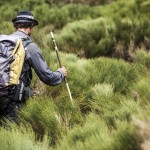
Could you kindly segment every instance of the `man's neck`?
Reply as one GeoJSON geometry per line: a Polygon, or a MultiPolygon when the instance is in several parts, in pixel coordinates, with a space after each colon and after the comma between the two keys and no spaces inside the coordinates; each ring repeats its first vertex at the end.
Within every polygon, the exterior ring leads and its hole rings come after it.
{"type": "Polygon", "coordinates": [[[29,35],[29,30],[24,28],[20,28],[17,30],[25,33],[25,34],[29,35]]]}

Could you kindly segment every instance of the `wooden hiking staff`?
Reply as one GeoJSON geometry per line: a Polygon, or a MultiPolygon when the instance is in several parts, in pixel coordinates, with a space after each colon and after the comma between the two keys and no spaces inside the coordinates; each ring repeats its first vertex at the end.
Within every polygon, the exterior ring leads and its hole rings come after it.
{"type": "MultiPolygon", "coordinates": [[[[58,61],[60,68],[62,67],[61,61],[60,60],[59,51],[57,46],[56,43],[53,32],[51,32],[51,35],[52,39],[55,49],[58,61]]],[[[71,93],[69,86],[69,85],[66,78],[64,78],[64,79],[68,92],[71,102],[73,105],[73,101],[71,93]]]]}

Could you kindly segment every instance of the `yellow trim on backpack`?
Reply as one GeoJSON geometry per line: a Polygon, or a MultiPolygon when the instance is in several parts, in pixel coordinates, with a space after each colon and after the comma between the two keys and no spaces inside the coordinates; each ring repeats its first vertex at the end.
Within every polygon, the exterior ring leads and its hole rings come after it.
{"type": "Polygon", "coordinates": [[[22,40],[20,39],[18,39],[15,47],[12,53],[11,57],[15,57],[15,59],[11,65],[10,78],[8,85],[17,85],[20,77],[24,61],[25,57],[25,52],[24,47],[22,43],[22,40]]]}

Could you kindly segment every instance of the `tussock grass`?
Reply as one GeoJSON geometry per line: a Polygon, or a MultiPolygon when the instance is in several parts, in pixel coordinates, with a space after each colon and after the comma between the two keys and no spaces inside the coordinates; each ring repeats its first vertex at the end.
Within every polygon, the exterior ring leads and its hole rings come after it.
{"type": "Polygon", "coordinates": [[[150,53],[145,51],[146,50],[143,49],[136,51],[136,53],[134,57],[134,61],[136,64],[146,66],[149,70],[150,66],[150,53]]]}
{"type": "Polygon", "coordinates": [[[149,92],[150,94],[149,86],[149,82],[150,80],[148,76],[150,75],[148,75],[146,76],[143,78],[142,78],[135,84],[133,89],[135,90],[137,97],[140,103],[143,105],[149,104],[149,92]]]}
{"type": "Polygon", "coordinates": [[[43,138],[45,134],[48,134],[49,136],[49,141],[51,144],[55,143],[55,141],[60,134],[61,130],[63,130],[63,127],[61,127],[56,117],[55,105],[53,103],[50,98],[46,97],[38,97],[40,98],[36,98],[36,100],[30,100],[24,109],[22,109],[20,114],[23,122],[25,121],[26,123],[31,124],[31,125],[33,129],[36,133],[38,138],[43,138]]]}
{"type": "Polygon", "coordinates": [[[15,125],[11,125],[10,124],[9,129],[5,129],[1,127],[0,130],[0,136],[1,150],[27,150],[31,149],[42,150],[50,150],[47,137],[45,136],[44,140],[38,141],[36,139],[34,131],[28,126],[29,127],[19,127],[15,125]]]}
{"type": "Polygon", "coordinates": [[[86,120],[85,124],[81,127],[78,126],[71,129],[69,133],[61,139],[60,140],[59,144],[57,145],[56,150],[60,150],[58,149],[65,150],[73,149],[82,150],[86,150],[84,149],[91,150],[91,149],[98,150],[121,150],[119,149],[128,150],[141,150],[141,145],[142,139],[137,130],[136,127],[127,122],[116,122],[118,128],[114,131],[110,131],[107,127],[99,118],[96,114],[92,113],[91,113],[86,116],[86,120]]]}
{"type": "Polygon", "coordinates": [[[66,150],[73,149],[71,150],[78,149],[76,150],[93,149],[102,149],[105,147],[106,143],[109,143],[108,131],[106,126],[105,125],[99,118],[97,115],[90,113],[92,114],[87,115],[85,124],[81,127],[81,126],[74,127],[68,134],[66,137],[65,135],[61,141],[60,139],[60,144],[58,145],[56,149],[59,150],[59,149],[64,150],[64,149],[66,150]]]}
{"type": "Polygon", "coordinates": [[[112,45],[112,40],[110,40],[112,37],[110,33],[112,33],[115,31],[115,27],[112,21],[104,18],[98,18],[100,19],[90,20],[81,20],[81,21],[70,24],[65,28],[62,31],[57,37],[59,45],[62,49],[65,49],[65,51],[75,53],[82,57],[84,56],[87,57],[97,56],[102,55],[106,55],[111,54],[111,48],[113,44],[112,45]],[[66,43],[68,44],[63,44],[66,43]]]}
{"type": "Polygon", "coordinates": [[[142,150],[141,144],[142,142],[142,138],[138,132],[138,129],[134,126],[126,122],[119,122],[117,124],[118,126],[117,130],[114,134],[114,139],[113,143],[110,148],[110,150],[121,150],[119,149],[124,150],[142,150]]]}
{"type": "Polygon", "coordinates": [[[91,109],[95,111],[96,113],[100,115],[100,116],[107,124],[111,129],[112,127],[116,128],[116,123],[115,125],[116,120],[130,120],[132,115],[138,113],[140,113],[140,108],[139,104],[132,99],[127,98],[117,93],[114,93],[111,85],[101,84],[100,84],[93,87],[90,94],[91,96],[90,103],[91,109]],[[102,89],[104,90],[101,90],[102,89]]]}

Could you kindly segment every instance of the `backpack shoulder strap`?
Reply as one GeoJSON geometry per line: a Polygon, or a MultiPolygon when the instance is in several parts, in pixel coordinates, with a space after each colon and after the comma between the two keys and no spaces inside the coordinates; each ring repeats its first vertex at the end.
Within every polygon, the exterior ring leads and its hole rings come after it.
{"type": "Polygon", "coordinates": [[[0,42],[3,41],[10,41],[14,43],[15,44],[19,38],[20,39],[21,39],[23,43],[24,49],[26,50],[28,45],[31,43],[33,43],[33,41],[28,37],[23,37],[23,38],[16,35],[10,34],[12,35],[0,35],[0,42]]]}
{"type": "Polygon", "coordinates": [[[21,38],[22,41],[24,46],[24,49],[27,50],[27,46],[31,43],[33,43],[33,41],[28,37],[24,38],[21,38]]]}

